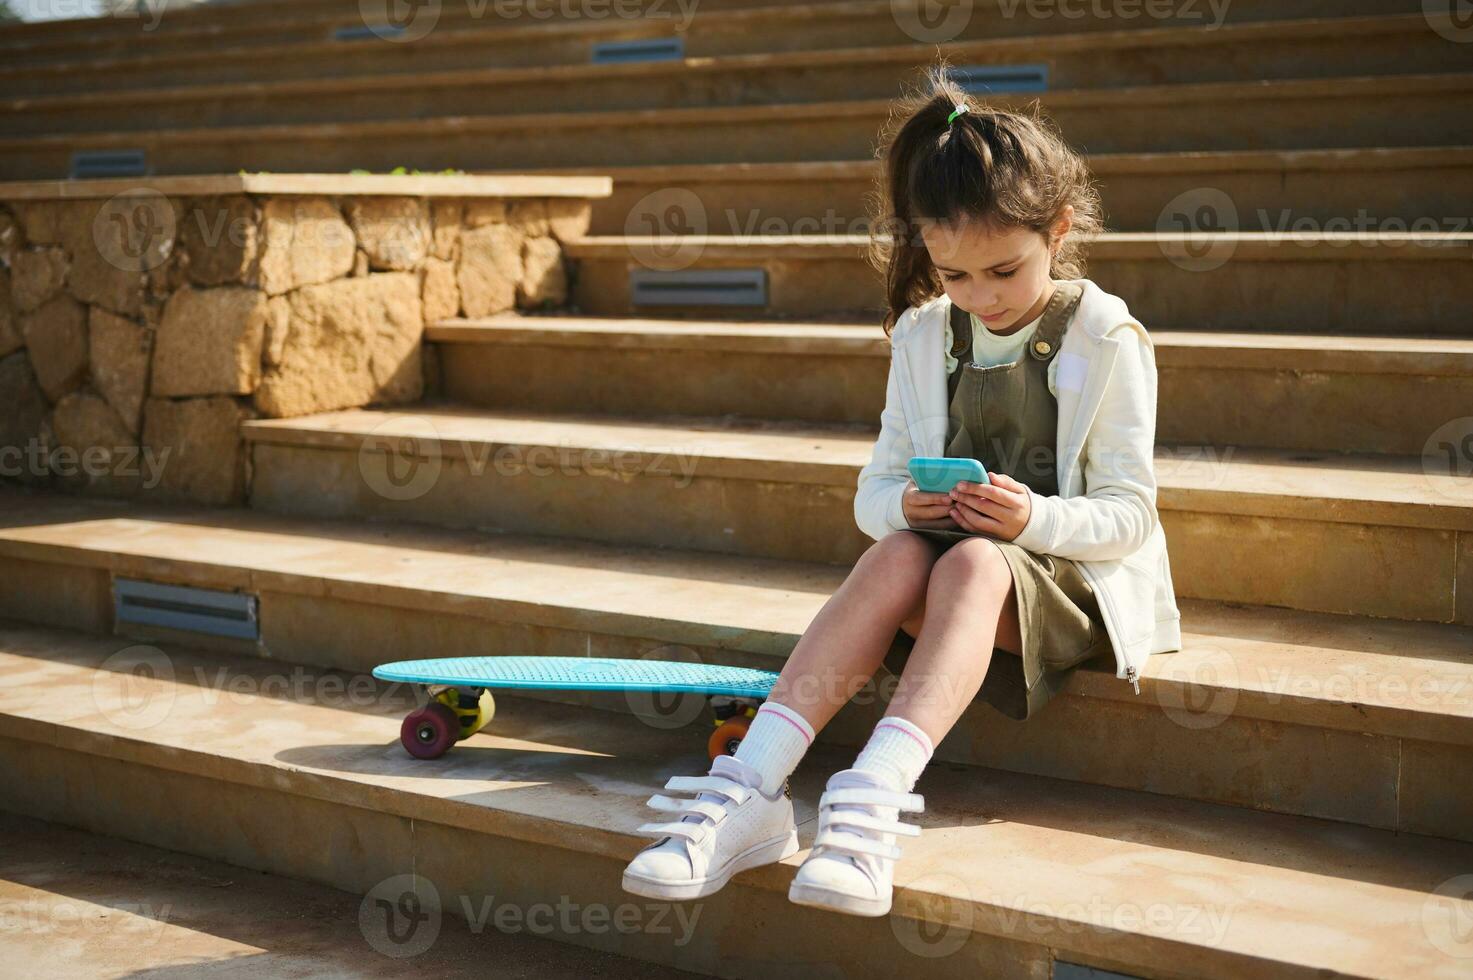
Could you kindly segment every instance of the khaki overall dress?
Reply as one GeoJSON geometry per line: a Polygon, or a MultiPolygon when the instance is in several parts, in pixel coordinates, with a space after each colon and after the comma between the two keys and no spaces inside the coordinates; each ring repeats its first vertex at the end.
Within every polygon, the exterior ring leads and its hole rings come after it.
{"type": "MultiPolygon", "coordinates": [[[[1057,495],[1056,460],[1057,400],[1048,387],[1047,369],[1082,295],[1081,286],[1055,279],[1055,290],[1032,339],[1015,362],[985,367],[971,361],[972,331],[970,314],[952,305],[953,355],[960,360],[948,380],[951,396],[945,456],[977,458],[989,472],[1006,473],[1040,495],[1057,495]]],[[[1032,716],[1060,689],[1071,667],[1110,651],[1110,641],[1091,587],[1072,560],[1035,553],[986,533],[914,528],[910,530],[947,548],[970,537],[988,537],[1000,550],[1012,571],[1022,643],[1021,657],[996,648],[978,695],[1009,717],[1022,720],[1032,716]]],[[[898,676],[915,641],[899,630],[884,665],[898,676]]]]}

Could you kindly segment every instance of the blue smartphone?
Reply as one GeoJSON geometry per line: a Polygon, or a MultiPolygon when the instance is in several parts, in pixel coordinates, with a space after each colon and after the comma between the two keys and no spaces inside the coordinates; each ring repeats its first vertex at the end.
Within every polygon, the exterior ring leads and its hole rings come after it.
{"type": "Polygon", "coordinates": [[[965,481],[985,484],[990,483],[982,463],[974,458],[954,457],[926,457],[916,456],[909,459],[908,469],[918,488],[923,491],[944,493],[950,491],[958,482],[965,481]]]}

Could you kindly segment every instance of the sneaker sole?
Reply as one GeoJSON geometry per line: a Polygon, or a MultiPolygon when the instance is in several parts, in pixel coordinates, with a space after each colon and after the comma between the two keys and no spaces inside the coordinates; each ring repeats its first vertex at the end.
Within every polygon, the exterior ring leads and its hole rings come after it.
{"type": "Polygon", "coordinates": [[[875,917],[888,914],[891,908],[891,895],[883,899],[849,895],[812,885],[801,883],[795,880],[790,886],[788,899],[796,904],[821,908],[855,915],[875,917]]]}
{"type": "Polygon", "coordinates": [[[622,879],[622,885],[625,891],[646,897],[674,900],[685,900],[704,897],[722,888],[732,876],[747,869],[773,863],[797,853],[799,846],[796,830],[792,830],[785,837],[759,844],[733,857],[721,871],[696,880],[671,883],[625,872],[622,879]]]}

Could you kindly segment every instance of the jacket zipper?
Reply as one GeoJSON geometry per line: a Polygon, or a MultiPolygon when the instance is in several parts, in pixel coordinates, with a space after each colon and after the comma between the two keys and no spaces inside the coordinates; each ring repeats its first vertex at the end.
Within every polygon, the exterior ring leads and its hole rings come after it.
{"type": "MultiPolygon", "coordinates": [[[[1093,588],[1098,600],[1102,600],[1102,610],[1108,609],[1107,629],[1110,623],[1116,624],[1117,630],[1119,621],[1117,612],[1107,590],[1102,590],[1087,562],[1081,562],[1078,566],[1081,572],[1093,588]]],[[[1136,695],[1140,694],[1138,678],[1138,671],[1135,666],[1127,664],[1125,668],[1125,678],[1132,686],[1136,695]]],[[[1123,660],[1125,656],[1124,651],[1117,653],[1117,660],[1123,660]]]]}

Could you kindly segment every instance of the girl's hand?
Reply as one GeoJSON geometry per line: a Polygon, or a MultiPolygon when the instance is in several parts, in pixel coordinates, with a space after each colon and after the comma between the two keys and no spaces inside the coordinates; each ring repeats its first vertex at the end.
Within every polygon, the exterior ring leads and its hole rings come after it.
{"type": "Polygon", "coordinates": [[[959,482],[949,494],[953,502],[949,514],[962,529],[992,535],[1003,540],[1012,541],[1025,528],[1031,514],[1031,491],[1027,486],[1004,474],[986,471],[991,484],[976,483],[967,481],[959,482]]]}
{"type": "Polygon", "coordinates": [[[962,530],[948,514],[952,505],[951,497],[946,492],[932,492],[920,491],[912,479],[908,481],[902,497],[902,507],[904,515],[910,527],[920,529],[962,530]]]}

